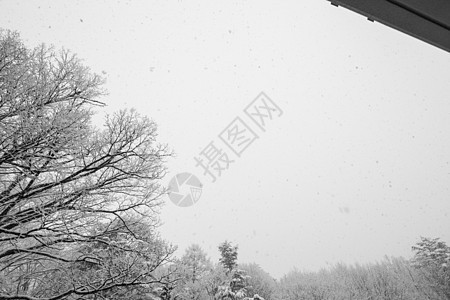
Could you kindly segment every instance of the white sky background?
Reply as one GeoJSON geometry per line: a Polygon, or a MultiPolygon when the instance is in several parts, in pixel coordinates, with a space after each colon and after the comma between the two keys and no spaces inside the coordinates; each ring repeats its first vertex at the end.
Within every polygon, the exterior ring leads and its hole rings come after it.
{"type": "Polygon", "coordinates": [[[338,262],[374,262],[386,255],[411,257],[411,246],[422,236],[439,237],[450,243],[450,54],[378,23],[372,23],[356,13],[332,6],[326,1],[181,1],[113,2],[67,1],[4,1],[0,2],[0,27],[17,30],[28,45],[33,46],[41,42],[67,48],[78,54],[94,71],[107,73],[107,112],[133,107],[159,124],[159,140],[169,144],[178,155],[169,162],[170,173],[164,181],[165,186],[174,174],[187,171],[196,174],[205,186],[199,203],[189,208],[179,208],[168,201],[162,212],[162,236],[180,247],[180,255],[190,243],[199,243],[215,262],[218,258],[217,244],[227,239],[239,245],[239,261],[257,263],[277,278],[293,268],[313,270],[338,262]],[[269,124],[266,133],[258,132],[260,137],[214,184],[195,165],[194,157],[212,141],[223,147],[217,136],[262,90],[283,109],[284,114],[269,124]]]}

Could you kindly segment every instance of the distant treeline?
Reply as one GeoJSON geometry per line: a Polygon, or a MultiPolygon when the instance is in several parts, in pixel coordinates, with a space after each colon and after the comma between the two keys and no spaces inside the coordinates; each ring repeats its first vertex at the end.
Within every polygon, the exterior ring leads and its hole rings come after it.
{"type": "Polygon", "coordinates": [[[442,272],[433,266],[422,268],[417,268],[409,261],[402,258],[387,258],[378,264],[372,264],[351,266],[339,264],[330,269],[314,273],[308,273],[297,271],[292,271],[281,279],[278,285],[278,299],[294,300],[305,299],[326,300],[374,299],[399,300],[450,299],[450,289],[449,272],[442,272]]]}
{"type": "Polygon", "coordinates": [[[448,266],[450,259],[450,248],[443,242],[438,239],[421,238],[420,242],[413,246],[414,256],[410,261],[403,258],[386,258],[378,263],[362,265],[352,265],[338,264],[333,267],[316,272],[304,272],[296,270],[290,272],[278,281],[273,278],[256,263],[248,264],[237,264],[237,246],[232,246],[228,241],[221,244],[219,248],[221,256],[219,263],[212,264],[202,249],[197,245],[192,245],[178,262],[172,265],[172,271],[180,280],[174,282],[170,299],[229,300],[247,299],[304,300],[363,300],[367,299],[376,300],[422,300],[427,299],[431,300],[450,299],[450,273],[448,266]]]}

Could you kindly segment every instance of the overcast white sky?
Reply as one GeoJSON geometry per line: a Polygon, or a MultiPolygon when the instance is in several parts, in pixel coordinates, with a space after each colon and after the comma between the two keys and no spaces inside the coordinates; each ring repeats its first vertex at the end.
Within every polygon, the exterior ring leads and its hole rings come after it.
{"type": "Polygon", "coordinates": [[[257,263],[277,278],[293,268],[313,270],[338,262],[374,262],[386,255],[411,257],[411,246],[422,236],[439,237],[450,243],[450,54],[378,23],[371,23],[361,16],[322,0],[298,1],[64,1],[4,1],[0,2],[0,27],[19,31],[27,45],[34,46],[41,42],[67,48],[77,53],[94,72],[107,72],[107,112],[133,107],[158,122],[161,142],[168,143],[178,155],[169,162],[170,173],[164,181],[165,186],[172,176],[181,172],[193,172],[205,184],[200,202],[189,208],[180,208],[168,201],[162,212],[162,236],[180,247],[180,254],[190,243],[198,243],[216,261],[218,244],[227,239],[239,245],[239,261],[257,263]],[[238,158],[230,166],[214,184],[196,168],[194,158],[212,141],[221,146],[218,134],[237,116],[244,118],[243,110],[262,90],[284,111],[283,115],[269,123],[265,133],[256,130],[260,137],[238,158]]]}

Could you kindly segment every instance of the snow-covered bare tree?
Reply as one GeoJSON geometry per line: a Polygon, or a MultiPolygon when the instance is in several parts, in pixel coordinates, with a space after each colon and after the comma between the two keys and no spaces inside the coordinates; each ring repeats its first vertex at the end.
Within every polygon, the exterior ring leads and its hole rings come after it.
{"type": "Polygon", "coordinates": [[[209,277],[212,272],[213,266],[207,255],[198,244],[193,244],[188,247],[178,264],[179,266],[179,274],[181,279],[179,283],[178,287],[175,291],[181,299],[199,300],[207,298],[207,289],[209,281],[209,277]]]}
{"type": "Polygon", "coordinates": [[[244,270],[247,276],[248,276],[247,281],[247,287],[246,287],[248,295],[257,295],[260,297],[267,299],[273,299],[276,292],[276,282],[274,278],[268,273],[261,268],[258,264],[254,263],[248,264],[239,264],[239,269],[244,270]]]}
{"type": "Polygon", "coordinates": [[[208,272],[212,269],[212,264],[206,254],[201,248],[198,244],[193,244],[187,248],[181,260],[181,264],[183,268],[184,273],[186,277],[186,281],[190,281],[194,283],[202,278],[208,272]]]}
{"type": "Polygon", "coordinates": [[[165,172],[165,158],[171,154],[165,145],[156,144],[156,123],[132,111],[122,111],[107,118],[103,129],[97,129],[90,123],[94,108],[102,106],[98,98],[105,93],[102,89],[103,79],[84,66],[76,56],[65,50],[56,51],[43,45],[33,49],[26,48],[16,32],[0,31],[0,299],[44,299],[85,298],[128,286],[142,286],[160,282],[162,278],[154,278],[152,271],[170,258],[174,249],[156,236],[155,228],[158,224],[157,212],[164,192],[159,183],[165,172]],[[56,273],[65,284],[50,284],[56,273]]]}

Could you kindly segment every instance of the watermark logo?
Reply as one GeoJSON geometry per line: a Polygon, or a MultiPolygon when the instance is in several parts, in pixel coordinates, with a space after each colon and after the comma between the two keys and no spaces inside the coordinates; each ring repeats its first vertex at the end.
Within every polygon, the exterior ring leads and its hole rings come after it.
{"type": "Polygon", "coordinates": [[[283,112],[276,103],[269,98],[265,93],[261,92],[244,110],[245,114],[264,132],[269,121],[272,121],[276,117],[282,116],[283,112]]]}
{"type": "Polygon", "coordinates": [[[196,163],[195,167],[200,167],[203,171],[203,176],[209,176],[213,183],[222,175],[223,171],[229,169],[231,163],[240,158],[243,153],[259,138],[259,134],[266,132],[266,128],[271,121],[281,116],[283,112],[279,106],[262,91],[256,98],[243,109],[244,114],[237,115],[218,135],[220,142],[218,143],[227,146],[222,148],[216,144],[214,140],[209,143],[194,159],[196,163]],[[228,154],[226,150],[231,153],[228,154]]]}
{"type": "Polygon", "coordinates": [[[236,117],[219,135],[219,137],[238,157],[259,137],[240,117],[236,117]]]}
{"type": "Polygon", "coordinates": [[[168,195],[170,200],[176,205],[182,207],[188,207],[194,205],[200,198],[202,191],[202,185],[199,179],[194,175],[190,173],[184,172],[185,173],[180,173],[174,176],[169,183],[169,191],[168,195]]]}
{"type": "MultiPolygon", "coordinates": [[[[213,184],[233,163],[240,158],[243,153],[258,139],[260,135],[266,132],[266,128],[272,120],[281,116],[283,112],[279,106],[262,91],[255,99],[244,108],[242,112],[233,119],[218,135],[218,139],[213,140],[203,148],[199,154],[194,159],[196,168],[200,168],[203,172],[203,176],[208,176],[213,184]]],[[[191,206],[199,200],[202,192],[202,185],[196,176],[189,173],[182,173],[177,175],[170,181],[169,190],[170,190],[169,197],[172,202],[177,205],[183,207],[191,206]]]]}
{"type": "Polygon", "coordinates": [[[208,175],[212,178],[212,182],[216,182],[216,175],[221,176],[223,170],[227,170],[230,164],[234,162],[234,160],[230,160],[227,153],[224,152],[223,149],[216,147],[213,141],[212,141],[200,152],[199,157],[193,157],[196,162],[196,167],[200,166],[204,170],[203,175],[208,175]]]}

